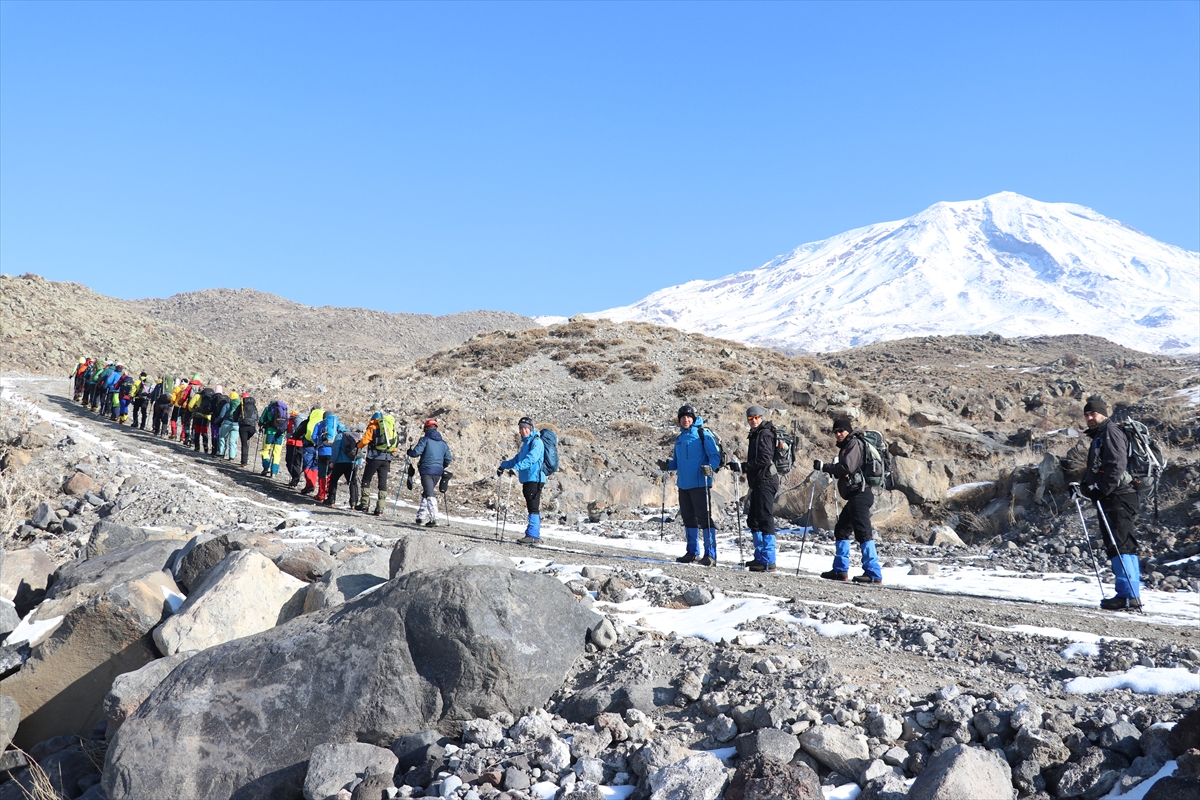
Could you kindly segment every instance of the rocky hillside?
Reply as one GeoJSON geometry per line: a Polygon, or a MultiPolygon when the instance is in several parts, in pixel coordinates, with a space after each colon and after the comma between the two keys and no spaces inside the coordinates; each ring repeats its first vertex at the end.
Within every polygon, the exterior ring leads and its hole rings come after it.
{"type": "Polygon", "coordinates": [[[201,373],[206,381],[255,383],[265,374],[262,367],[247,360],[232,349],[166,318],[153,318],[140,314],[118,300],[95,293],[84,285],[67,282],[51,282],[34,274],[18,276],[0,275],[0,368],[53,375],[67,375],[84,355],[115,360],[151,374],[171,373],[178,375],[201,373]]]}
{"type": "MultiPolygon", "coordinates": [[[[521,330],[535,326],[532,319],[508,312],[474,311],[442,316],[419,314],[394,314],[360,308],[311,307],[251,289],[211,289],[174,295],[168,298],[119,301],[134,312],[158,320],[168,320],[221,343],[250,361],[280,365],[369,364],[380,368],[414,360],[458,344],[477,333],[498,330],[521,330]]],[[[372,301],[371,292],[364,293],[364,301],[372,301]]]]}

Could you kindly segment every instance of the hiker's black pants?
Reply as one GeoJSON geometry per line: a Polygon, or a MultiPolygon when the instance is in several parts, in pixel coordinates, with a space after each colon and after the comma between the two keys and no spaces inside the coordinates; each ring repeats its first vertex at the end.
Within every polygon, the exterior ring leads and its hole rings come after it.
{"type": "Polygon", "coordinates": [[[527,510],[528,514],[539,514],[542,491],[545,484],[541,482],[528,482],[522,484],[522,492],[526,502],[527,510]]]}
{"type": "Polygon", "coordinates": [[[301,446],[286,444],[285,464],[292,480],[292,484],[298,483],[303,474],[303,449],[301,446]]]}
{"type": "Polygon", "coordinates": [[[862,489],[851,496],[846,502],[838,517],[834,531],[836,540],[849,540],[852,534],[855,540],[860,543],[873,540],[873,531],[871,523],[870,514],[873,503],[873,495],[869,489],[862,489]]]}
{"type": "Polygon", "coordinates": [[[160,404],[156,403],[153,408],[153,431],[155,435],[163,435],[168,431],[171,407],[168,403],[160,404]]]}
{"type": "Polygon", "coordinates": [[[132,419],[131,426],[140,428],[144,430],[146,425],[148,399],[144,398],[140,398],[133,401],[132,419]]]}
{"type": "Polygon", "coordinates": [[[1136,555],[1138,548],[1138,543],[1135,537],[1135,523],[1138,507],[1138,496],[1135,491],[1121,494],[1113,494],[1100,500],[1098,505],[1106,517],[1113,536],[1110,536],[1104,526],[1103,520],[1098,520],[1101,528],[1100,532],[1104,542],[1106,553],[1111,560],[1119,554],[1136,555]]]}
{"type": "Polygon", "coordinates": [[[779,487],[778,479],[760,481],[750,487],[747,511],[747,525],[752,532],[760,532],[766,535],[775,536],[775,527],[773,511],[775,502],[775,497],[779,487]]]}
{"type": "Polygon", "coordinates": [[[441,476],[433,475],[429,475],[421,474],[420,478],[422,486],[422,498],[436,497],[436,485],[441,476]]]}
{"type": "Polygon", "coordinates": [[[685,528],[700,528],[705,529],[713,527],[710,518],[707,493],[705,487],[697,487],[689,489],[678,488],[680,515],[685,528]]]}
{"type": "Polygon", "coordinates": [[[327,499],[331,505],[336,501],[337,487],[341,478],[345,478],[349,486],[351,506],[357,506],[360,500],[360,489],[353,462],[340,462],[332,465],[329,478],[327,499]]]}
{"type": "Polygon", "coordinates": [[[242,466],[246,466],[250,455],[248,443],[254,436],[256,432],[256,428],[254,424],[248,424],[244,422],[239,424],[239,434],[241,459],[240,462],[242,466]]]}
{"type": "Polygon", "coordinates": [[[364,491],[369,493],[369,488],[372,477],[377,476],[377,485],[379,499],[381,503],[387,490],[391,461],[384,459],[366,459],[361,480],[361,484],[364,491]]]}

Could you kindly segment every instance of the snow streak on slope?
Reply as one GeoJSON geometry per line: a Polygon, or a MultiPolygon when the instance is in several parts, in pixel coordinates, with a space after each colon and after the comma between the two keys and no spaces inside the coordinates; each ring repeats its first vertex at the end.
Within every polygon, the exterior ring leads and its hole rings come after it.
{"type": "Polygon", "coordinates": [[[1078,205],[1040,202],[1006,191],[977,201],[939,203],[908,219],[869,226],[803,246],[760,267],[712,281],[695,281],[658,291],[635,304],[587,315],[619,321],[640,320],[753,344],[787,346],[810,351],[826,351],[908,336],[993,333],[1009,336],[1092,334],[1147,352],[1179,353],[1200,351],[1200,254],[1162,243],[1130,227],[1078,205]]]}

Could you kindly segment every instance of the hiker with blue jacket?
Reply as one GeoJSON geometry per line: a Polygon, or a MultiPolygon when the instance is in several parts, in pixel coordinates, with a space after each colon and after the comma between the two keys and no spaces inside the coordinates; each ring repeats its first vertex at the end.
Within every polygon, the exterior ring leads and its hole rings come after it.
{"type": "Polygon", "coordinates": [[[528,515],[528,523],[522,543],[535,546],[540,544],[540,506],[541,496],[546,480],[544,465],[545,450],[541,437],[536,433],[532,419],[528,417],[522,417],[518,423],[518,431],[521,438],[521,447],[513,458],[502,461],[497,471],[498,476],[506,470],[515,470],[522,485],[522,492],[526,502],[528,515]]]}
{"type": "Polygon", "coordinates": [[[449,447],[440,434],[437,419],[426,419],[423,425],[423,435],[412,448],[406,452],[409,457],[418,461],[416,470],[420,477],[422,488],[422,498],[416,514],[415,524],[422,525],[422,513],[426,516],[425,527],[437,527],[437,512],[436,489],[438,481],[452,461],[452,455],[449,447]]]}
{"type": "Polygon", "coordinates": [[[679,563],[697,562],[705,567],[717,564],[716,533],[711,517],[710,496],[714,471],[720,466],[720,450],[713,436],[704,431],[703,422],[691,405],[684,405],[678,411],[677,416],[680,432],[675,441],[672,458],[658,461],[661,471],[675,471],[680,512],[685,527],[686,553],[675,560],[679,563]],[[699,534],[702,529],[704,533],[704,555],[700,554],[699,534]]]}
{"type": "Polygon", "coordinates": [[[349,487],[351,508],[357,506],[360,501],[360,488],[358,471],[364,460],[359,456],[358,441],[362,431],[350,432],[344,425],[338,424],[339,432],[332,445],[332,458],[326,497],[323,502],[325,506],[335,506],[338,482],[344,477],[349,487]]]}
{"type": "Polygon", "coordinates": [[[338,435],[346,430],[345,426],[340,423],[336,414],[325,414],[313,429],[312,440],[316,449],[317,483],[318,489],[316,498],[318,502],[325,502],[328,491],[330,471],[333,458],[333,445],[338,435]]]}

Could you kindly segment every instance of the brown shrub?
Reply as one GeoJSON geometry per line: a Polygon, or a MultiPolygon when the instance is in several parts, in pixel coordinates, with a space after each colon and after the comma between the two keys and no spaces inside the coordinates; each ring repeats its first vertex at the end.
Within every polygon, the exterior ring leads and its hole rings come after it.
{"type": "Polygon", "coordinates": [[[593,443],[596,441],[596,437],[588,430],[579,428],[573,428],[565,431],[563,435],[589,443],[593,443]]]}
{"type": "Polygon", "coordinates": [[[656,364],[644,360],[643,362],[631,363],[625,367],[626,374],[632,379],[636,381],[647,382],[653,380],[654,377],[661,373],[660,367],[656,364]]]}
{"type": "Polygon", "coordinates": [[[584,338],[592,335],[598,325],[595,321],[586,319],[575,322],[571,322],[554,326],[550,330],[550,335],[559,338],[584,338]]]}
{"type": "Polygon", "coordinates": [[[861,406],[862,411],[869,416],[880,418],[886,416],[889,410],[887,403],[878,395],[872,392],[864,392],[862,397],[861,406]]]}
{"type": "Polygon", "coordinates": [[[609,369],[607,365],[591,361],[576,361],[568,364],[568,369],[571,375],[580,380],[587,381],[599,379],[605,375],[609,369]]]}
{"type": "Polygon", "coordinates": [[[604,384],[615,384],[621,381],[621,373],[611,369],[604,377],[604,384]]]}
{"type": "Polygon", "coordinates": [[[681,398],[687,398],[696,396],[702,394],[707,388],[705,384],[697,379],[687,378],[678,383],[671,392],[681,398]]]}
{"type": "Polygon", "coordinates": [[[629,420],[619,420],[609,424],[608,428],[618,435],[627,438],[631,438],[647,436],[652,433],[653,429],[650,425],[637,421],[629,420]]]}
{"type": "Polygon", "coordinates": [[[723,370],[726,372],[739,375],[745,373],[745,368],[739,363],[735,361],[722,361],[719,366],[723,370]]]}
{"type": "Polygon", "coordinates": [[[680,370],[681,374],[687,378],[701,383],[705,388],[710,390],[728,387],[732,382],[728,375],[723,371],[700,365],[690,365],[680,370]]]}

